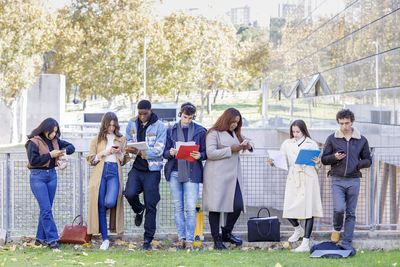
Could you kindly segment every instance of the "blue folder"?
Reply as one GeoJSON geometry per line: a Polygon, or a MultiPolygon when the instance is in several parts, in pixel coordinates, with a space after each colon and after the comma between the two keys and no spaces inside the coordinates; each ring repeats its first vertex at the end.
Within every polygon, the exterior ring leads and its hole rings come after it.
{"type": "Polygon", "coordinates": [[[311,166],[315,166],[315,163],[311,160],[315,157],[318,157],[320,153],[320,151],[319,150],[301,149],[299,153],[295,162],[295,164],[303,164],[311,166]]]}

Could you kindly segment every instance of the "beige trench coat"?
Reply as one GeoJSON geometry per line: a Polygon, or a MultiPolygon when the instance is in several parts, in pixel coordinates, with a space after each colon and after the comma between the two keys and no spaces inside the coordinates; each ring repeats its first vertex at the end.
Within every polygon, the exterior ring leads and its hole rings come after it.
{"type": "MultiPolygon", "coordinates": [[[[232,152],[230,147],[234,144],[241,144],[235,134],[233,137],[226,131],[222,132],[216,131],[211,131],[206,138],[206,146],[207,160],[205,164],[203,178],[203,196],[202,194],[203,208],[206,211],[221,212],[233,212],[234,196],[237,182],[238,180],[243,200],[244,208],[246,207],[246,200],[244,186],[240,161],[239,152],[232,152]]],[[[250,141],[250,146],[254,147],[251,142],[250,141]]]]}
{"type": "Polygon", "coordinates": [[[303,143],[299,146],[294,138],[286,140],[281,146],[281,151],[287,160],[289,169],[287,179],[285,193],[283,213],[283,218],[304,219],[314,217],[319,218],[323,216],[318,175],[319,166],[312,166],[301,164],[295,164],[296,159],[300,149],[307,149],[320,150],[316,142],[307,137],[303,143]]]}
{"type": "MultiPolygon", "coordinates": [[[[90,176],[89,185],[89,196],[88,219],[88,234],[99,234],[98,202],[98,196],[104,165],[105,156],[98,162],[94,164],[92,161],[99,152],[103,151],[106,147],[107,142],[105,139],[99,143],[97,142],[98,138],[97,135],[91,142],[89,155],[87,158],[88,162],[94,167],[90,176]]],[[[111,232],[115,232],[118,234],[122,234],[124,230],[124,222],[123,199],[122,193],[123,189],[123,178],[121,166],[130,160],[128,153],[125,153],[126,140],[125,137],[115,137],[114,141],[114,145],[121,147],[125,157],[121,163],[117,156],[118,169],[120,186],[116,206],[110,210],[110,221],[109,228],[111,232]]]]}

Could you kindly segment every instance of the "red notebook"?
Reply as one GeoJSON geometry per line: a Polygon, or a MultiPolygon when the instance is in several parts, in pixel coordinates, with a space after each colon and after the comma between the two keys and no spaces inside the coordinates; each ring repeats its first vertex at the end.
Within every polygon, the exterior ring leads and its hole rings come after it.
{"type": "Polygon", "coordinates": [[[190,156],[190,153],[194,151],[198,151],[199,149],[199,145],[195,145],[189,146],[181,145],[179,149],[177,156],[176,154],[176,159],[180,159],[187,160],[187,161],[194,162],[195,160],[194,158],[190,156]]]}

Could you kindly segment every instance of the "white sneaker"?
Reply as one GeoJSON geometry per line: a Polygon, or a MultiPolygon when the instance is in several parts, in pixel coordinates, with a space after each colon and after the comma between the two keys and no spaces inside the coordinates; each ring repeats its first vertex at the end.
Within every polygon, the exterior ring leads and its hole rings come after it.
{"type": "Polygon", "coordinates": [[[300,246],[293,250],[291,251],[296,252],[308,252],[310,251],[309,240],[308,238],[303,238],[302,242],[300,246]]]}
{"type": "Polygon", "coordinates": [[[107,250],[109,248],[109,244],[110,244],[109,240],[104,240],[101,245],[100,248],[100,250],[107,250]]]}
{"type": "Polygon", "coordinates": [[[295,230],[293,234],[289,237],[288,241],[291,242],[295,242],[299,240],[299,238],[303,237],[304,235],[304,230],[300,225],[296,227],[295,226],[295,230]]]}

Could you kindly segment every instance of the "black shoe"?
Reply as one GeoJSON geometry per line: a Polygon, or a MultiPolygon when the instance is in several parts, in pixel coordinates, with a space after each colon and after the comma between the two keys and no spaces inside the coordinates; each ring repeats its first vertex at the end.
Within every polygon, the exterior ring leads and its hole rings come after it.
{"type": "Polygon", "coordinates": [[[151,241],[149,241],[145,240],[143,244],[143,245],[142,249],[148,251],[152,250],[152,248],[151,241]]]}
{"type": "Polygon", "coordinates": [[[49,247],[52,249],[59,249],[59,245],[57,241],[51,241],[53,242],[48,243],[49,247]]]}
{"type": "Polygon", "coordinates": [[[135,225],[139,227],[142,223],[143,219],[144,210],[143,209],[140,213],[136,213],[135,221],[135,225]]]}
{"type": "Polygon", "coordinates": [[[222,231],[222,241],[225,242],[229,242],[233,244],[238,246],[242,245],[243,241],[239,238],[232,234],[232,231],[230,231],[223,227],[221,227],[222,231]]]}
{"type": "Polygon", "coordinates": [[[216,235],[218,236],[213,236],[214,242],[214,249],[219,250],[225,250],[228,248],[223,244],[222,240],[221,235],[216,235]]]}
{"type": "Polygon", "coordinates": [[[41,246],[39,245],[46,246],[47,245],[45,241],[44,240],[36,239],[34,245],[37,246],[41,246]]]}

